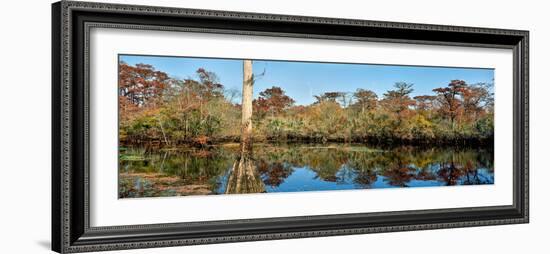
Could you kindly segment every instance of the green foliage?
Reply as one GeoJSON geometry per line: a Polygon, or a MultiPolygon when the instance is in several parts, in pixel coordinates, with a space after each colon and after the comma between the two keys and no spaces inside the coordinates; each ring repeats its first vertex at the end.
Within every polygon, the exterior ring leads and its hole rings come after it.
{"type": "Polygon", "coordinates": [[[475,123],[475,131],[477,131],[478,135],[485,138],[493,138],[494,134],[494,118],[492,114],[481,119],[475,123]]]}

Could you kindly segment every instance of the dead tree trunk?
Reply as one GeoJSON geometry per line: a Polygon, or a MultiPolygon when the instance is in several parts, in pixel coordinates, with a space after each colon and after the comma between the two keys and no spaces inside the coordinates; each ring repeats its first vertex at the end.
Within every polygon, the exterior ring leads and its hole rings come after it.
{"type": "Polygon", "coordinates": [[[243,152],[247,152],[251,150],[252,140],[252,107],[253,89],[253,85],[252,60],[243,60],[243,78],[242,101],[242,105],[241,140],[241,147],[243,152]]]}

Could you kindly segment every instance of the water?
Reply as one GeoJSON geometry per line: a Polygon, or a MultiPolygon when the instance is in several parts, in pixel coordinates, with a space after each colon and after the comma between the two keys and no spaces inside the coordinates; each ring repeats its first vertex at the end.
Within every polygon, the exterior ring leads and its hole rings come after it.
{"type": "Polygon", "coordinates": [[[252,155],[240,155],[238,144],[227,144],[204,149],[192,149],[154,150],[142,148],[129,148],[121,149],[119,157],[119,198],[245,193],[317,191],[412,187],[494,184],[493,151],[485,149],[440,147],[423,148],[407,146],[391,147],[371,147],[363,145],[337,144],[256,144],[252,155]]]}

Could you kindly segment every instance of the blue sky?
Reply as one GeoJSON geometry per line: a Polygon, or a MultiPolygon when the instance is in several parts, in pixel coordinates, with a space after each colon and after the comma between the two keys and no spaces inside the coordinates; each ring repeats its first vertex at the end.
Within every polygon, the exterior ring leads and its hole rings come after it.
{"type": "MultiPolygon", "coordinates": [[[[287,95],[294,99],[297,105],[308,105],[315,101],[313,96],[332,91],[353,92],[360,88],[372,90],[382,97],[387,90],[391,90],[396,82],[414,83],[412,96],[421,95],[433,95],[432,88],[446,86],[452,79],[461,79],[470,84],[481,82],[492,82],[494,75],[494,69],[409,66],[360,64],[325,63],[254,60],[253,65],[254,72],[257,76],[265,71],[265,74],[257,79],[254,85],[254,98],[262,91],[275,85],[283,88],[287,95]]],[[[158,70],[168,73],[170,77],[183,79],[188,78],[197,79],[196,70],[202,68],[216,73],[221,83],[227,88],[232,88],[240,91],[242,86],[242,60],[179,57],[120,55],[120,60],[132,65],[139,63],[150,64],[158,70]]]]}

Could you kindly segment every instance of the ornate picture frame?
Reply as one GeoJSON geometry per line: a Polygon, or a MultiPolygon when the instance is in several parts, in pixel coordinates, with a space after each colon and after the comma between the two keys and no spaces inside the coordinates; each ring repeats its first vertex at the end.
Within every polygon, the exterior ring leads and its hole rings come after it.
{"type": "Polygon", "coordinates": [[[143,6],[65,1],[52,4],[52,244],[52,249],[57,252],[66,253],[234,242],[357,234],[525,223],[529,221],[529,51],[529,31],[482,28],[311,17],[143,6]],[[513,149],[513,205],[432,209],[264,218],[130,225],[121,225],[94,227],[90,225],[90,168],[90,119],[89,80],[90,28],[106,28],[164,31],[230,34],[295,38],[301,38],[411,44],[434,46],[455,46],[479,48],[495,48],[512,50],[513,60],[513,149]]]}

